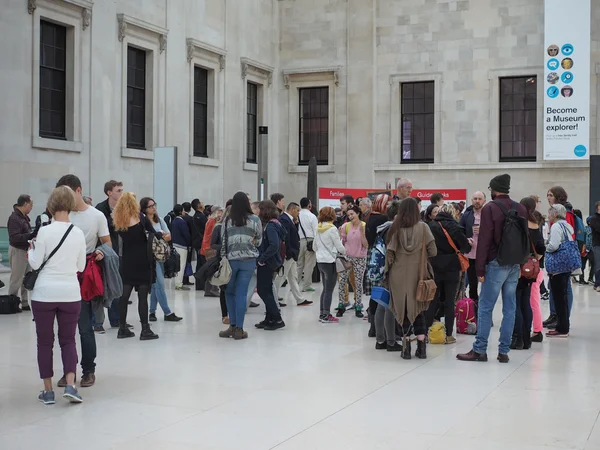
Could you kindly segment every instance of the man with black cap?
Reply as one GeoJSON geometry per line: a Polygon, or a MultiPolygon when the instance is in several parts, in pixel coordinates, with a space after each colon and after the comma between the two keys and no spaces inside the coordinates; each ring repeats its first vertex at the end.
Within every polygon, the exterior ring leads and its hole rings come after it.
{"type": "Polygon", "coordinates": [[[497,176],[490,181],[489,188],[493,201],[484,206],[481,213],[480,231],[476,257],[476,270],[478,278],[482,285],[479,297],[478,312],[477,336],[472,349],[469,353],[456,355],[458,359],[464,361],[487,361],[487,350],[488,340],[492,324],[492,315],[498,296],[502,291],[503,317],[500,332],[500,339],[498,361],[504,363],[509,361],[508,355],[514,326],[516,306],[516,290],[520,272],[520,264],[501,265],[497,259],[502,240],[506,216],[504,211],[510,211],[513,207],[519,216],[526,219],[527,212],[524,206],[513,201],[509,196],[511,177],[507,174],[497,176]]]}

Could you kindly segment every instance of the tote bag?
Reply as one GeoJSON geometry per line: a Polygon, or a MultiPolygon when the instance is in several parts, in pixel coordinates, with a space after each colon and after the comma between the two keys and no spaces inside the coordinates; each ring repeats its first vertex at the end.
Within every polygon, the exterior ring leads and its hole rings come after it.
{"type": "Polygon", "coordinates": [[[571,241],[570,240],[565,226],[561,224],[564,239],[556,252],[546,252],[546,271],[550,274],[570,273],[577,269],[581,268],[581,259],[578,247],[577,240],[571,241]]]}

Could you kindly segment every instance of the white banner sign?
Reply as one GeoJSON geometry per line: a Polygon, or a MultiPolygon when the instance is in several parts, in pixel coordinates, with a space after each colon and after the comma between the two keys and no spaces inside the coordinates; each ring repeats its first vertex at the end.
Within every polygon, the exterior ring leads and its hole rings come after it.
{"type": "Polygon", "coordinates": [[[569,2],[562,0],[545,0],[545,43],[544,50],[545,72],[544,97],[544,160],[589,160],[590,84],[590,33],[591,13],[590,0],[578,0],[569,2]]]}

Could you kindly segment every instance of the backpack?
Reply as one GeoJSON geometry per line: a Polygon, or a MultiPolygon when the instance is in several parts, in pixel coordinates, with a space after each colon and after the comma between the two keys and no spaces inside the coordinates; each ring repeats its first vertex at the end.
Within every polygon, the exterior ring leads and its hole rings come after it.
{"type": "Polygon", "coordinates": [[[104,285],[102,277],[102,271],[100,266],[95,259],[96,255],[92,254],[87,256],[85,269],[79,275],[81,298],[85,301],[90,301],[96,297],[100,297],[104,295],[104,285]]]}
{"type": "Polygon", "coordinates": [[[170,254],[164,264],[164,278],[174,278],[177,273],[181,270],[180,256],[176,249],[173,246],[170,250],[170,254]]]}
{"type": "Polygon", "coordinates": [[[14,295],[0,295],[0,314],[15,314],[19,312],[20,298],[14,295]]]}
{"type": "Polygon", "coordinates": [[[367,264],[367,278],[373,282],[380,282],[384,279],[384,274],[386,250],[386,246],[385,241],[382,235],[378,235],[371,251],[369,260],[367,264]]]}
{"type": "Polygon", "coordinates": [[[457,333],[464,334],[476,334],[477,326],[476,324],[477,320],[475,313],[476,306],[474,301],[469,298],[463,298],[457,302],[454,313],[456,320],[456,325],[457,333]]]}
{"type": "Polygon", "coordinates": [[[585,229],[586,240],[585,241],[586,248],[588,251],[592,251],[593,246],[592,235],[592,231],[591,227],[587,226],[585,229]]]}
{"type": "Polygon", "coordinates": [[[573,213],[575,225],[575,235],[576,239],[579,243],[584,244],[586,243],[586,233],[585,226],[583,221],[578,215],[574,214],[573,213]]]}
{"type": "Polygon", "coordinates": [[[530,245],[527,219],[518,215],[516,208],[517,203],[513,201],[510,211],[507,212],[503,205],[497,201],[491,202],[496,204],[504,214],[505,220],[503,225],[502,236],[499,246],[497,259],[499,264],[502,266],[521,264],[527,262],[530,252],[530,245]]]}
{"type": "Polygon", "coordinates": [[[429,344],[445,344],[446,333],[445,326],[442,322],[435,322],[429,329],[429,334],[428,332],[429,340],[429,344]]]}

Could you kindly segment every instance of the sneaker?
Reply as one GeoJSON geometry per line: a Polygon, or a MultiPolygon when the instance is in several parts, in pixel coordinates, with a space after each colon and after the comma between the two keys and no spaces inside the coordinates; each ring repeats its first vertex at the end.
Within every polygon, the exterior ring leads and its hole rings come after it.
{"type": "MultiPolygon", "coordinates": [[[[600,286],[595,286],[594,289],[596,292],[600,292],[600,286]]],[[[24,307],[23,309],[25,310],[24,307]]]]}
{"type": "Polygon", "coordinates": [[[297,304],[297,306],[308,306],[314,303],[312,302],[314,301],[310,301],[306,299],[304,300],[300,303],[297,304]]]}
{"type": "Polygon", "coordinates": [[[551,330],[546,333],[546,337],[551,338],[568,338],[569,334],[570,333],[562,333],[556,330],[551,330]]]}
{"type": "Polygon", "coordinates": [[[401,352],[403,348],[402,345],[395,341],[393,345],[387,345],[386,343],[386,350],[389,352],[401,352]]]}
{"type": "Polygon", "coordinates": [[[267,318],[265,317],[266,318],[262,321],[256,324],[255,323],[255,328],[260,329],[264,329],[265,327],[269,322],[267,318]]]}
{"type": "MultiPolygon", "coordinates": [[[[57,386],[63,388],[67,386],[66,376],[64,374],[61,379],[58,381],[57,386]]],[[[75,375],[74,382],[76,382],[76,377],[75,375]]]]}
{"type": "Polygon", "coordinates": [[[266,324],[263,330],[272,331],[285,327],[285,322],[281,319],[280,319],[276,321],[271,321],[266,324]]]}
{"type": "Polygon", "coordinates": [[[105,334],[106,332],[103,326],[101,325],[96,325],[98,326],[94,326],[94,332],[98,334],[105,334]]]}
{"type": "Polygon", "coordinates": [[[234,329],[235,328],[230,325],[227,329],[219,332],[219,337],[224,338],[228,338],[233,337],[234,329]]]}
{"type": "Polygon", "coordinates": [[[285,307],[288,305],[282,301],[279,301],[279,306],[281,307],[285,307]]]}
{"type": "Polygon", "coordinates": [[[155,313],[150,313],[149,316],[149,321],[152,322],[156,322],[157,320],[157,318],[155,313]]]}
{"type": "Polygon", "coordinates": [[[312,287],[308,287],[304,289],[303,288],[302,292],[315,292],[316,290],[316,289],[312,287]]]}
{"type": "Polygon", "coordinates": [[[96,380],[95,374],[93,373],[87,373],[89,374],[84,374],[81,380],[80,385],[82,388],[86,387],[90,387],[94,385],[96,380]]]}
{"type": "Polygon", "coordinates": [[[343,303],[343,306],[346,312],[347,311],[355,308],[355,305],[353,305],[349,302],[345,302],[347,303],[343,303]]]}
{"type": "Polygon", "coordinates": [[[249,307],[251,308],[255,308],[259,306],[259,304],[252,301],[251,300],[249,307]]]}
{"type": "Polygon", "coordinates": [[[319,322],[322,323],[339,323],[339,319],[330,314],[328,315],[323,315],[319,317],[319,322]]]}
{"type": "Polygon", "coordinates": [[[375,350],[386,350],[387,348],[387,342],[383,342],[383,343],[376,342],[375,350]]]}
{"type": "Polygon", "coordinates": [[[65,387],[65,392],[64,390],[63,398],[67,399],[71,403],[82,403],[83,401],[82,397],[79,395],[77,390],[74,385],[73,387],[69,385],[65,387]]]}
{"type": "Polygon", "coordinates": [[[546,292],[545,293],[541,295],[541,299],[544,301],[548,301],[549,299],[549,294],[550,293],[546,292]]]}
{"type": "Polygon", "coordinates": [[[38,397],[38,401],[44,404],[44,405],[48,405],[55,404],[55,395],[54,391],[41,391],[38,397]]]}
{"type": "Polygon", "coordinates": [[[554,314],[550,314],[548,318],[547,319],[543,321],[543,325],[545,328],[549,324],[557,321],[557,316],[554,314]]]}
{"type": "Polygon", "coordinates": [[[452,336],[446,336],[445,340],[445,344],[454,344],[458,341],[455,340],[457,339],[452,336]]]}
{"type": "Polygon", "coordinates": [[[182,291],[190,291],[190,288],[189,288],[185,286],[177,286],[176,285],[175,290],[182,291]]]}
{"type": "Polygon", "coordinates": [[[171,322],[177,322],[182,320],[182,317],[176,316],[175,313],[170,313],[172,314],[166,315],[164,317],[164,321],[171,322]]]}
{"type": "Polygon", "coordinates": [[[355,316],[358,318],[363,318],[365,317],[360,306],[357,306],[355,310],[355,316]]]}

